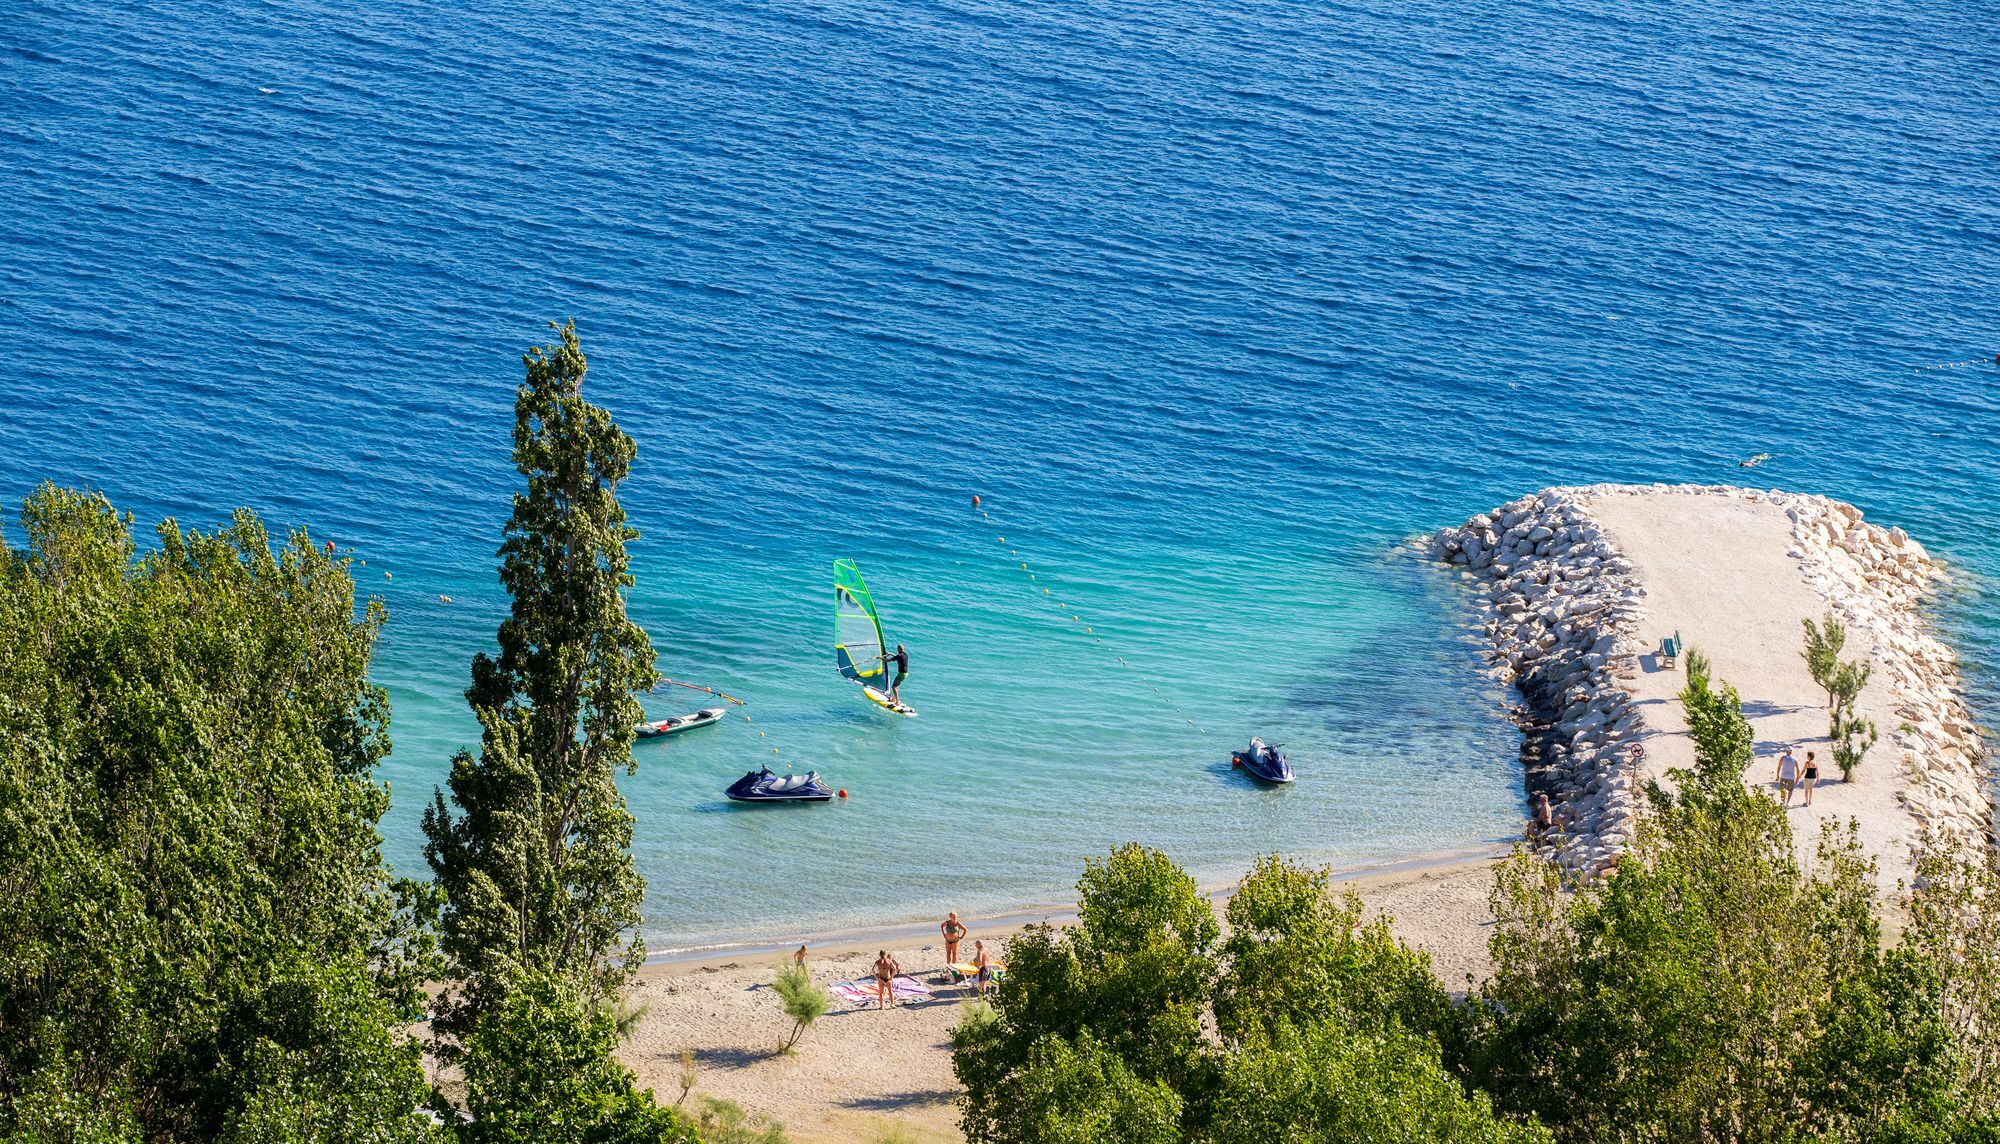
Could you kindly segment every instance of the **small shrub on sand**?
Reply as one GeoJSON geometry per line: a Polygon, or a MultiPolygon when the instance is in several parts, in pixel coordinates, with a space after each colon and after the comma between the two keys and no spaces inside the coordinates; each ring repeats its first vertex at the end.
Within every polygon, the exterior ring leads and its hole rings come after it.
{"type": "Polygon", "coordinates": [[[977,1037],[998,1020],[998,1014],[990,1002],[982,999],[972,1002],[964,1007],[962,1016],[954,1031],[954,1036],[977,1037]]]}
{"type": "Polygon", "coordinates": [[[773,989],[779,996],[784,1012],[794,1023],[789,1038],[777,1048],[779,1053],[788,1053],[812,1024],[832,1008],[833,999],[827,990],[813,982],[808,972],[802,965],[780,966],[773,981],[773,989]]]}
{"type": "Polygon", "coordinates": [[[780,1123],[762,1114],[751,1114],[735,1103],[724,1099],[703,1095],[695,1124],[703,1144],[791,1144],[780,1123]]]}

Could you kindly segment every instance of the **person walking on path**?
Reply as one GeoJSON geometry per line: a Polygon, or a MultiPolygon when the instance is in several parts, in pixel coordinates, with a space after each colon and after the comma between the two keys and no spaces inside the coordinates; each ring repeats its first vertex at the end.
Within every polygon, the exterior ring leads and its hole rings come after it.
{"type": "Polygon", "coordinates": [[[1819,770],[1815,752],[1809,750],[1806,755],[1801,785],[1803,792],[1803,805],[1808,807],[1812,805],[1813,799],[1813,792],[1819,776],[1819,770]]]}
{"type": "Polygon", "coordinates": [[[945,948],[945,957],[947,968],[958,961],[958,948],[961,941],[966,935],[967,929],[959,919],[956,911],[950,911],[947,918],[940,926],[945,948]]]}
{"type": "Polygon", "coordinates": [[[1776,779],[1782,806],[1789,808],[1791,795],[1798,778],[1798,764],[1788,746],[1778,761],[1776,779]]]}
{"type": "Polygon", "coordinates": [[[975,984],[978,995],[983,999],[989,984],[993,981],[992,960],[982,941],[976,939],[974,956],[972,962],[976,971],[975,984]]]}
{"type": "Polygon", "coordinates": [[[894,1006],[893,993],[893,981],[900,973],[900,966],[885,950],[881,950],[873,967],[878,999],[878,1009],[894,1006]]]}

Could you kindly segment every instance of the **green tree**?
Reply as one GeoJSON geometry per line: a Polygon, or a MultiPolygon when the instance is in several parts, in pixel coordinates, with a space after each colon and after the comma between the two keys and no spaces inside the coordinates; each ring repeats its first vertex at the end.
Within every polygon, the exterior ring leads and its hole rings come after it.
{"type": "Polygon", "coordinates": [[[1811,677],[1827,694],[1826,706],[1830,712],[1840,704],[1835,684],[1840,674],[1841,663],[1839,657],[1844,647],[1846,633],[1844,625],[1829,613],[1818,623],[1809,618],[1802,618],[1805,640],[1801,653],[1811,677]]]}
{"type": "Polygon", "coordinates": [[[1085,867],[1077,925],[1060,930],[1035,926],[1008,945],[1009,972],[990,1011],[971,1012],[954,1033],[955,1065],[965,1087],[963,1127],[970,1139],[1024,1144],[1146,1141],[1545,1140],[1539,1129],[1505,1123],[1445,1068],[1438,1039],[1463,1040],[1456,1009],[1423,956],[1395,940],[1382,920],[1363,925],[1359,900],[1332,892],[1330,875],[1271,858],[1260,860],[1229,905],[1230,939],[1221,946],[1214,911],[1189,877],[1158,852],[1130,844],[1085,867]]]}
{"type": "Polygon", "coordinates": [[[1182,1139],[1180,1124],[1183,1101],[1177,1092],[1162,1080],[1141,1078],[1126,1062],[1085,1030],[1073,1041],[1047,1036],[1031,1047],[1022,1067],[1003,1083],[1004,1130],[992,1138],[1031,1144],[1173,1144],[1182,1139]]]}
{"type": "Polygon", "coordinates": [[[1802,653],[1812,677],[1826,692],[1830,724],[1829,731],[1834,762],[1841,770],[1843,781],[1851,781],[1852,774],[1879,738],[1875,723],[1859,716],[1856,706],[1860,694],[1872,675],[1872,666],[1862,661],[1841,661],[1838,656],[1844,647],[1846,629],[1829,613],[1818,626],[1810,618],[1802,620],[1806,636],[1802,653]]]}
{"type": "Polygon", "coordinates": [[[1740,785],[1742,775],[1754,761],[1755,733],[1741,711],[1740,696],[1734,687],[1726,683],[1716,686],[1712,680],[1709,660],[1697,650],[1690,648],[1686,655],[1687,682],[1679,695],[1696,755],[1695,773],[1719,789],[1740,785]]]}
{"type": "Polygon", "coordinates": [[[1967,1116],[2000,1121],[2000,862],[1990,848],[1972,846],[1956,835],[1926,832],[1918,851],[1905,942],[1933,975],[1932,998],[1937,1018],[1952,1041],[1955,1100],[1967,1116]]]}
{"type": "Polygon", "coordinates": [[[466,1035],[463,1058],[468,1120],[461,1127],[460,1138],[468,1144],[698,1144],[697,1134],[671,1109],[658,1107],[650,1090],[635,1091],[633,1075],[613,1055],[619,1036],[617,1015],[602,999],[591,995],[573,976],[540,969],[522,971],[466,1035]]]}
{"type": "Polygon", "coordinates": [[[703,1144],[789,1144],[790,1138],[779,1123],[762,1114],[751,1114],[735,1103],[725,1099],[703,1095],[696,1119],[696,1128],[703,1144]]]}
{"type": "Polygon", "coordinates": [[[1920,963],[1882,956],[1872,870],[1853,826],[1824,829],[1810,868],[1798,860],[1784,810],[1745,788],[1739,775],[1745,732],[1732,688],[1710,686],[1705,672],[1693,672],[1683,700],[1696,741],[1697,771],[1672,774],[1672,791],[1655,786],[1633,850],[1608,882],[1580,886],[1568,898],[1553,873],[1523,853],[1502,865],[1495,887],[1494,977],[1481,997],[1493,1022],[1475,1073],[1503,1108],[1534,1112],[1564,1140],[1639,1139],[1714,1141],[1792,1140],[1802,1133],[1839,1139],[1897,1119],[1914,1124],[1933,1100],[1940,1041],[1922,1018],[1920,963]]]}
{"type": "Polygon", "coordinates": [[[514,977],[529,969],[572,976],[597,998],[614,999],[645,951],[636,928],[645,887],[629,856],[633,820],[613,779],[616,768],[630,765],[630,745],[642,711],[634,695],[657,682],[651,642],[625,613],[624,592],[633,582],[624,545],[635,537],[616,496],[636,453],[631,439],[581,393],[587,366],[572,323],[556,327],[560,342],[525,354],[526,378],[516,394],[513,460],[527,487],[516,496],[500,550],[500,579],[512,598],[512,613],[498,628],[498,656],[476,655],[467,698],[482,727],[480,753],[460,752],[448,780],[450,804],[441,790],[425,814],[426,855],[449,900],[442,919],[443,946],[454,964],[455,989],[442,1006],[442,1030],[461,1035],[514,977]]]}
{"type": "Polygon", "coordinates": [[[1159,852],[1130,843],[1113,851],[1107,861],[1089,861],[1079,885],[1079,922],[1072,927],[1031,926],[1008,944],[1008,973],[995,993],[995,1020],[967,1022],[954,1034],[954,1065],[965,1088],[963,1125],[969,1137],[992,1140],[1039,1139],[1017,1134],[1009,1079],[1029,1065],[1031,1053],[1049,1037],[1076,1046],[1083,1035],[1120,1061],[1141,1083],[1159,1082],[1178,1092],[1197,1086],[1204,1068],[1201,1024],[1209,1010],[1216,970],[1212,956],[1219,931],[1212,909],[1192,879],[1159,852]]]}
{"type": "Polygon", "coordinates": [[[21,545],[0,544],[0,1137],[24,1140],[424,1140],[435,1133],[414,1111],[430,1092],[405,1025],[421,1016],[420,982],[434,970],[423,912],[433,899],[388,877],[376,828],[389,796],[371,771],[387,750],[387,699],[365,676],[385,611],[372,600],[359,611],[347,564],[299,532],[275,549],[256,516],[239,511],[228,528],[210,535],[161,524],[155,550],[141,554],[123,517],[103,497],[42,486],[23,505],[21,545]]]}
{"type": "Polygon", "coordinates": [[[1336,895],[1329,871],[1308,869],[1274,856],[1260,859],[1233,894],[1224,912],[1230,935],[1221,948],[1229,970],[1221,977],[1214,1004],[1219,1031],[1227,1042],[1274,1035],[1283,1027],[1306,1028],[1331,1019],[1351,1028],[1374,1029],[1395,1025],[1448,1046],[1455,1056],[1461,1041],[1461,1017],[1433,970],[1429,957],[1394,938],[1386,916],[1364,925],[1362,900],[1351,890],[1336,895]]]}
{"type": "Polygon", "coordinates": [[[808,1028],[833,1007],[833,999],[826,989],[813,981],[803,965],[779,965],[772,987],[786,1015],[794,1024],[789,1036],[779,1047],[778,1053],[790,1052],[808,1028]]]}
{"type": "Polygon", "coordinates": [[[1392,1024],[1374,1033],[1358,1032],[1338,1019],[1303,1026],[1280,1025],[1274,1034],[1258,1032],[1225,1059],[1205,1139],[1215,1144],[1260,1144],[1281,1140],[1291,1144],[1345,1144],[1352,1141],[1422,1141],[1428,1144],[1529,1144],[1553,1139],[1539,1124],[1510,1122],[1499,1116],[1484,1095],[1471,1095],[1441,1066],[1435,1045],[1392,1024]]]}

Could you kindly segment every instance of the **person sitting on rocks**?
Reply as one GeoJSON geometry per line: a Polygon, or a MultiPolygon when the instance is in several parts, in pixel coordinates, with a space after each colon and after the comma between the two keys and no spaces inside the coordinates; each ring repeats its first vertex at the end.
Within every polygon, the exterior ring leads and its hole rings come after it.
{"type": "Polygon", "coordinates": [[[1533,819],[1533,831],[1538,834],[1547,832],[1554,827],[1554,817],[1549,798],[1545,792],[1537,791],[1531,800],[1533,819]]]}

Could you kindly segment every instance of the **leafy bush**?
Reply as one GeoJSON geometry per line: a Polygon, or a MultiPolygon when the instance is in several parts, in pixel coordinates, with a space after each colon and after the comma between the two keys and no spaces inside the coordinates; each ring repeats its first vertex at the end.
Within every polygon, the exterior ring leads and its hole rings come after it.
{"type": "Polygon", "coordinates": [[[789,1036],[777,1049],[780,1054],[789,1052],[810,1026],[832,1008],[833,998],[826,989],[816,984],[803,966],[792,964],[779,965],[773,984],[785,1014],[794,1024],[789,1036]]]}
{"type": "Polygon", "coordinates": [[[1551,1140],[1548,1131],[1533,1123],[1510,1123],[1496,1117],[1485,1095],[1470,1095],[1441,1065],[1434,1045],[1392,1023],[1375,1032],[1360,1032],[1337,1019],[1298,1027],[1281,1023],[1273,1034],[1258,1033],[1225,1057],[1205,1139],[1213,1144],[1263,1144],[1281,1139],[1289,1144],[1344,1144],[1351,1141],[1413,1140],[1441,1144],[1529,1144],[1551,1140]]]}
{"type": "Polygon", "coordinates": [[[426,1139],[432,1128],[410,1112],[428,1093],[417,1053],[400,1027],[422,1011],[418,984],[435,971],[424,916],[436,899],[390,877],[379,853],[378,823],[389,797],[371,772],[387,750],[388,701],[366,672],[385,614],[378,601],[360,607],[346,563],[299,532],[277,547],[249,511],[212,535],[161,524],[155,551],[141,556],[131,526],[103,497],[42,486],[24,503],[19,547],[0,543],[0,1136],[27,1139],[426,1139]]]}
{"type": "Polygon", "coordinates": [[[636,1091],[632,1074],[612,1056],[618,1042],[617,1015],[569,976],[548,972],[529,972],[512,983],[467,1035],[463,1056],[468,1120],[459,1135],[468,1144],[697,1144],[697,1135],[673,1110],[656,1105],[651,1091],[636,1091]]]}
{"type": "Polygon", "coordinates": [[[738,1105],[725,1099],[703,1095],[695,1124],[702,1144],[789,1144],[789,1138],[780,1124],[761,1114],[749,1114],[738,1105]]]}
{"type": "Polygon", "coordinates": [[[954,1033],[955,1065],[965,1088],[963,1125],[970,1139],[1027,1143],[1268,1139],[1335,1140],[1357,1126],[1388,1123],[1402,1109],[1450,1140],[1544,1139],[1533,1127],[1501,1124],[1487,1103],[1471,1098],[1444,1067],[1438,1038],[1463,1041],[1455,1009],[1422,956],[1393,939],[1383,921],[1362,926],[1358,900],[1331,892],[1329,875],[1266,858],[1246,877],[1230,907],[1231,938],[1221,946],[1214,911],[1191,879],[1157,851],[1127,845],[1086,866],[1075,927],[1032,927],[1009,943],[1009,974],[996,992],[994,1016],[969,1015],[954,1033]],[[1311,1077],[1286,1074],[1346,1062],[1327,1090],[1311,1077]],[[1356,1039],[1377,1038],[1378,1048],[1355,1056],[1342,1046],[1356,1039]]]}

